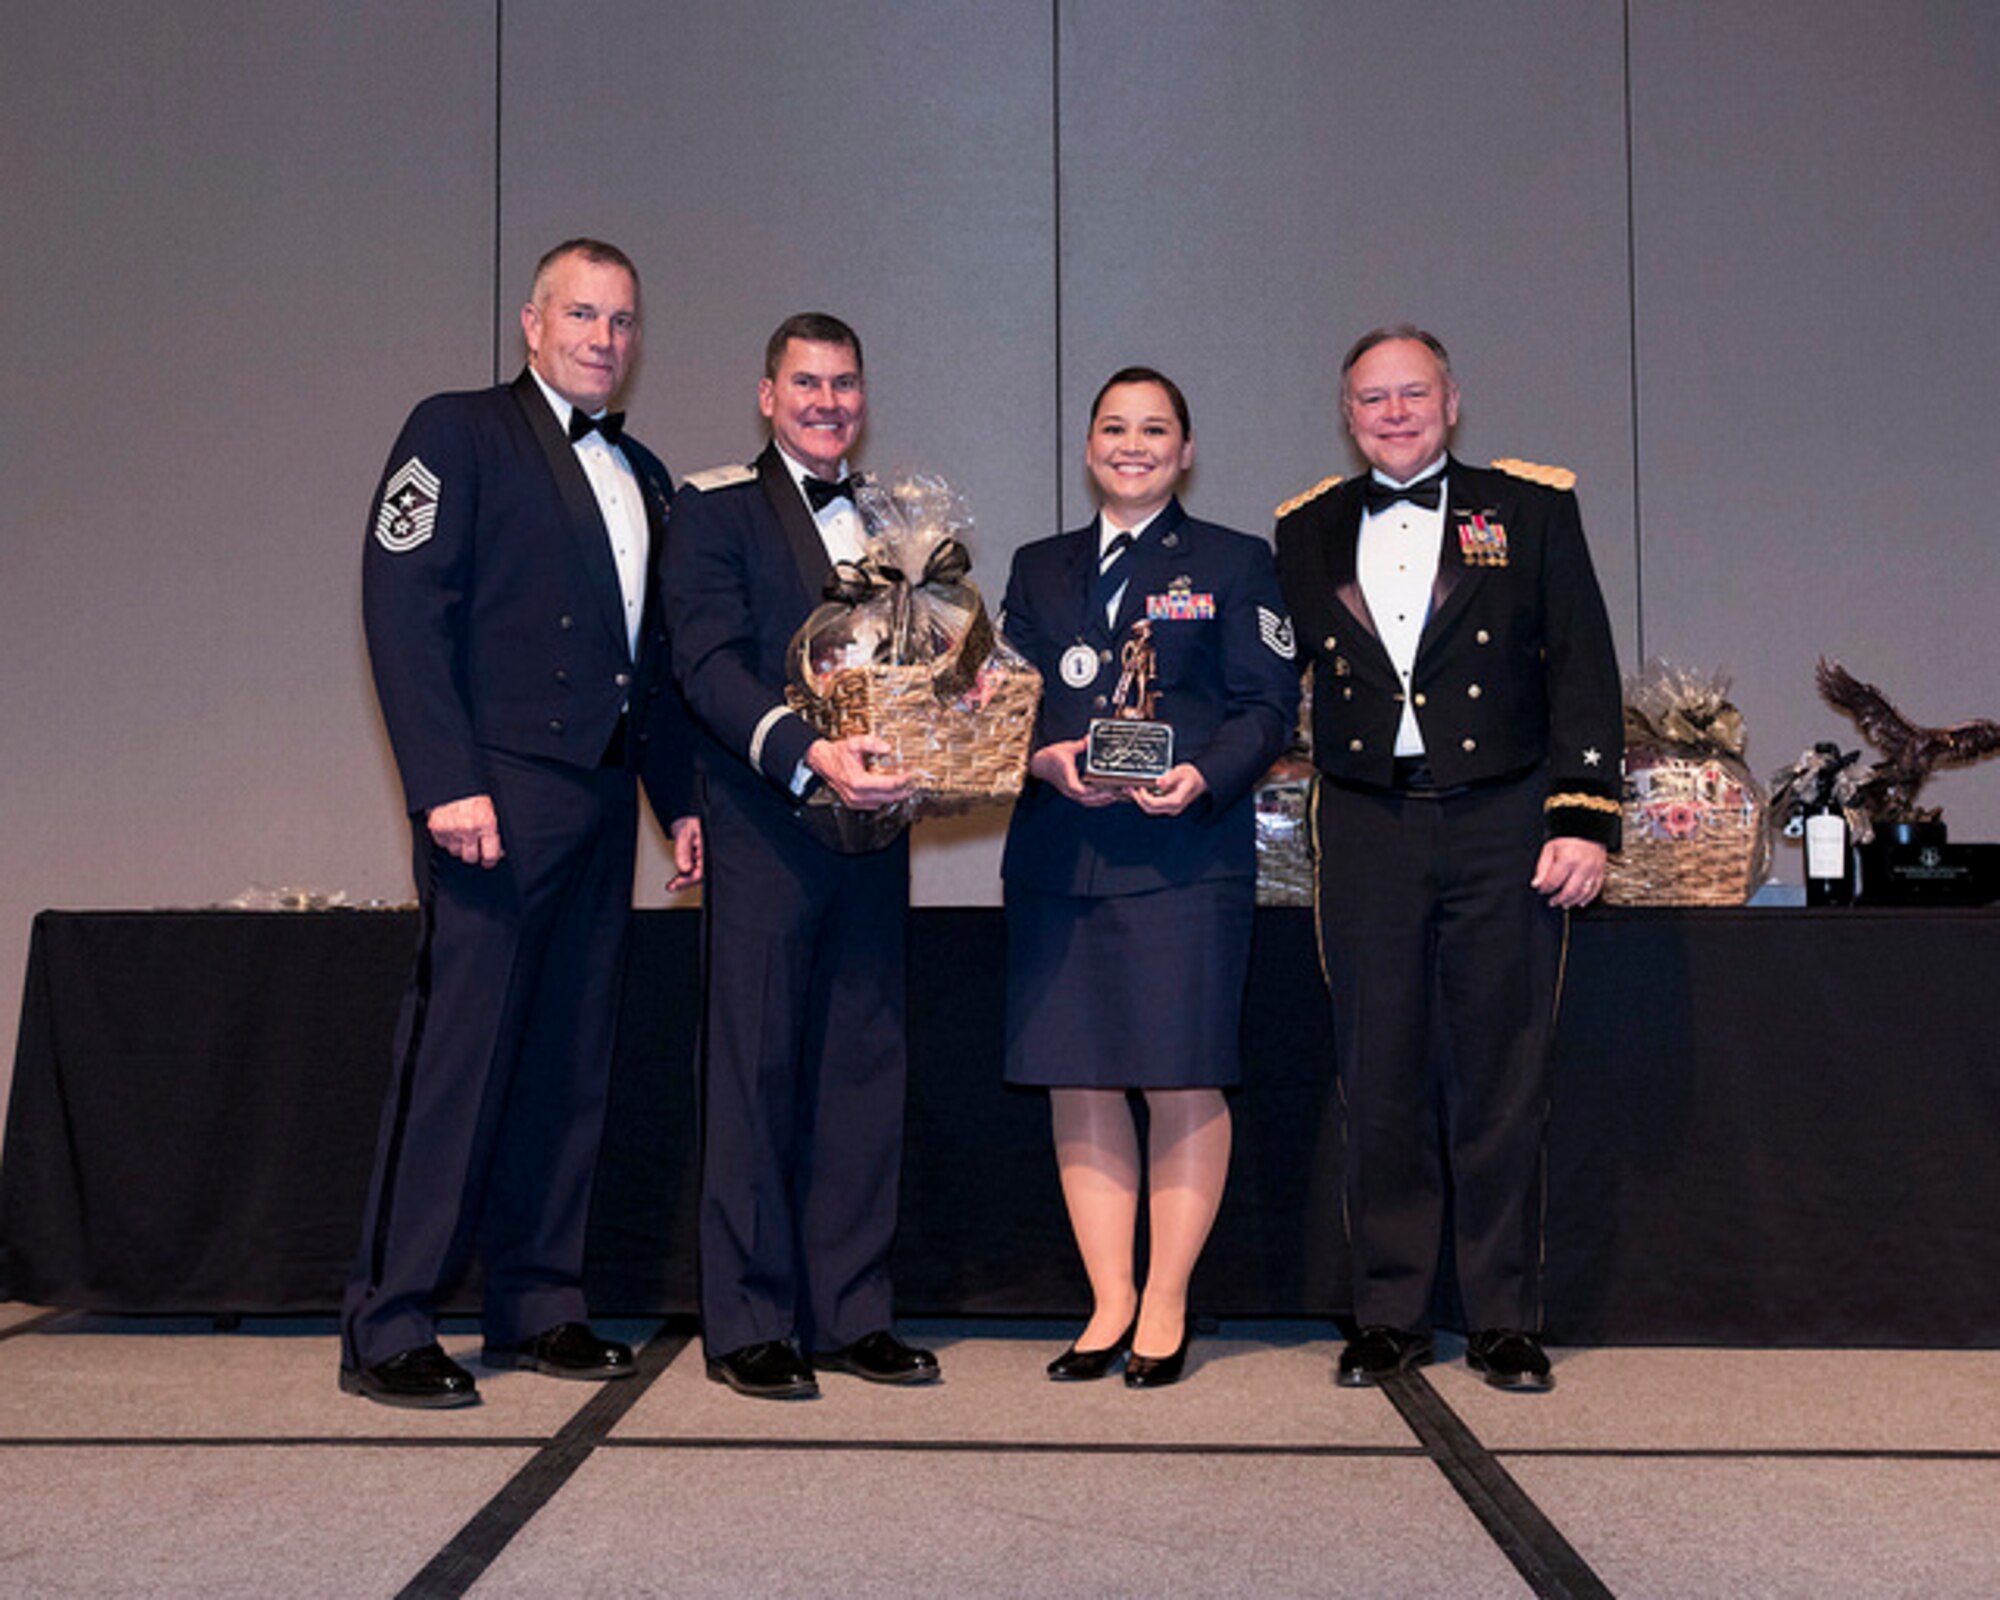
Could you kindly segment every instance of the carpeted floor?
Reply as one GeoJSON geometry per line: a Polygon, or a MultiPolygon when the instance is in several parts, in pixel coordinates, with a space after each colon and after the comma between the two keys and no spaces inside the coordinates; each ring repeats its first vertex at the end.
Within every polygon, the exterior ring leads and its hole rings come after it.
{"type": "Polygon", "coordinates": [[[1382,1391],[1341,1391],[1330,1377],[1338,1341],[1325,1325],[1227,1323],[1198,1340],[1186,1381],[1159,1393],[1045,1382],[1040,1369],[1074,1330],[1051,1324],[956,1322],[906,1326],[943,1359],[942,1385],[898,1391],[831,1374],[814,1403],[751,1402],[708,1382],[685,1327],[601,1323],[644,1347],[638,1379],[599,1388],[477,1368],[477,1332],[453,1323],[444,1344],[480,1374],[484,1404],[448,1414],[388,1410],[337,1392],[331,1321],[252,1321],[224,1332],[207,1322],[99,1318],[0,1308],[0,1596],[926,1597],[1329,1596],[1985,1597],[2000,1591],[2000,1353],[1607,1349],[1557,1352],[1558,1388],[1546,1396],[1500,1395],[1464,1371],[1456,1341],[1440,1341],[1440,1364],[1382,1391]]]}

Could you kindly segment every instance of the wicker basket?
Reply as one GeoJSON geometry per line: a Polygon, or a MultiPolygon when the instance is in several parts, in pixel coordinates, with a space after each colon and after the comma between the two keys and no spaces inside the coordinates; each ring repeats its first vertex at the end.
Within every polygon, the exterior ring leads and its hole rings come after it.
{"type": "Polygon", "coordinates": [[[948,704],[939,700],[933,664],[848,666],[806,678],[810,687],[792,686],[787,699],[819,732],[832,739],[873,732],[895,748],[887,764],[915,773],[921,798],[943,803],[1006,800],[1017,796],[1022,788],[1041,690],[1041,676],[1030,665],[994,656],[980,670],[973,691],[948,704]]]}
{"type": "Polygon", "coordinates": [[[1622,850],[1609,858],[1603,897],[1608,903],[1626,905],[1736,905],[1746,902],[1761,880],[1768,863],[1767,798],[1743,764],[1723,755],[1641,747],[1628,750],[1624,781],[1622,850]]]}

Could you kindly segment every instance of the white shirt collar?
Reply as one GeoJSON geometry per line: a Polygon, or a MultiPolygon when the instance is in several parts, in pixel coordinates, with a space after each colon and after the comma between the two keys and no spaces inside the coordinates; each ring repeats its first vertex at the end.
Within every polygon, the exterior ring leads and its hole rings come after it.
{"type": "MultiPolygon", "coordinates": [[[[553,389],[530,362],[527,369],[553,410],[560,425],[567,432],[572,414],[577,408],[573,403],[553,389]]],[[[586,415],[601,417],[608,413],[608,405],[586,415]]]]}
{"type": "Polygon", "coordinates": [[[1114,539],[1121,533],[1129,534],[1135,545],[1165,510],[1163,505],[1159,510],[1139,523],[1135,528],[1122,528],[1113,522],[1108,513],[1101,509],[1098,518],[1099,529],[1098,552],[1101,559],[1114,539]]]}
{"type": "MultiPolygon", "coordinates": [[[[807,476],[820,476],[816,472],[793,458],[782,444],[774,439],[774,443],[781,460],[802,496],[804,495],[803,482],[807,476]]],[[[839,467],[838,477],[844,478],[851,475],[847,459],[843,457],[839,467]]]]}
{"type": "Polygon", "coordinates": [[[1379,469],[1371,469],[1371,476],[1378,482],[1388,487],[1400,489],[1410,484],[1418,482],[1445,467],[1449,459],[1449,451],[1442,453],[1425,468],[1407,479],[1399,480],[1391,477],[1379,469]]]}

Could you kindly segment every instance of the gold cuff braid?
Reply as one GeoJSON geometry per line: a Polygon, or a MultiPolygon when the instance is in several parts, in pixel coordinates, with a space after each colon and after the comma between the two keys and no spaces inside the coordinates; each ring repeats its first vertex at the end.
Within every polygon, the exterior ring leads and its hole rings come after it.
{"type": "Polygon", "coordinates": [[[1615,815],[1621,813],[1622,807],[1620,801],[1583,793],[1564,793],[1549,796],[1545,801],[1545,810],[1572,807],[1615,815]]]}

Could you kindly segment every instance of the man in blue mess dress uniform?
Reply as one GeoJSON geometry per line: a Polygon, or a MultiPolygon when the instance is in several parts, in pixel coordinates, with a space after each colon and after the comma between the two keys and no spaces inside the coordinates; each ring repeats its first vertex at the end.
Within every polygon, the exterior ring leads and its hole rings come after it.
{"type": "Polygon", "coordinates": [[[773,440],[753,464],[692,475],[675,505],[665,584],[676,671],[699,730],[696,789],[707,855],[701,1067],[701,1301],[708,1376],[748,1396],[793,1400],[817,1394],[816,1368],[897,1385],[935,1380],[937,1360],[894,1334],[888,1256],[895,1229],[906,1083],[905,976],[908,846],[901,829],[857,837],[840,829],[814,792],[866,813],[908,797],[909,778],[871,765],[890,748],[873,734],[825,740],[785,703],[789,643],[821,598],[835,561],[859,558],[863,533],[846,464],[867,414],[861,347],[851,327],[820,312],[785,320],[771,337],[757,394],[773,440]]]}
{"type": "Polygon", "coordinates": [[[700,834],[691,809],[690,737],[671,675],[656,583],[672,481],[607,408],[623,383],[639,337],[639,278],[625,254],[597,240],[559,244],[539,264],[522,320],[529,365],[512,384],[423,401],[398,437],[372,510],[364,566],[364,620],[376,687],[412,819],[421,940],[402,1011],[359,1252],[343,1308],[341,1387],[388,1405],[437,1407],[475,1402],[475,1381],[435,1341],[436,1296],[475,1250],[484,1265],[484,1364],[588,1380],[630,1376],[633,1353],[589,1330],[581,1285],[585,1231],[618,1013],[635,852],[637,773],[674,838],[679,883],[700,877],[700,834]]]}

